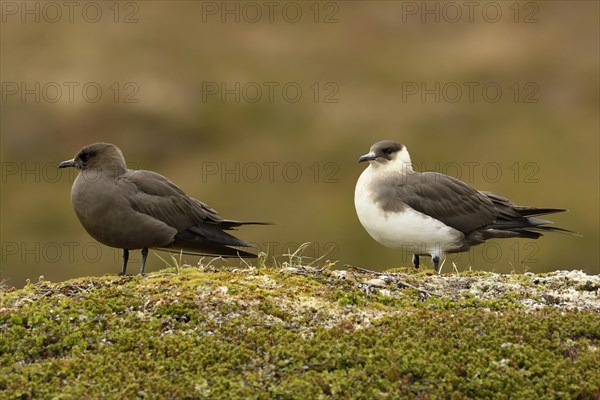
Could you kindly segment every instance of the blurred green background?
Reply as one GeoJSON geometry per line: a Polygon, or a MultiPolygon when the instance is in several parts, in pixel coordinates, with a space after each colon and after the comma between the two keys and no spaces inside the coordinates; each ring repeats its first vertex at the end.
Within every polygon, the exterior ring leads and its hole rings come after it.
{"type": "MultiPolygon", "coordinates": [[[[353,202],[354,184],[365,166],[356,162],[375,140],[396,139],[408,146],[417,169],[441,171],[458,177],[477,188],[501,193],[519,204],[566,208],[571,211],[551,217],[558,226],[578,231],[582,238],[552,233],[539,240],[497,240],[448,258],[443,271],[471,269],[501,272],[576,269],[599,274],[599,3],[586,1],[518,2],[201,2],[186,1],[114,2],[79,2],[69,7],[60,2],[6,2],[2,3],[1,48],[1,203],[2,281],[17,287],[42,275],[51,280],[119,272],[120,252],[98,244],[82,229],[69,202],[74,170],[56,170],[56,163],[73,157],[82,146],[99,140],[118,144],[132,168],[155,170],[170,178],[190,195],[209,204],[227,219],[275,221],[275,226],[243,228],[236,234],[277,258],[305,242],[312,242],[303,255],[330,259],[374,269],[410,265],[411,255],[382,247],[368,236],[356,219],[353,202]]],[[[147,270],[161,269],[168,254],[151,252],[147,270]]],[[[133,253],[128,271],[137,272],[140,255],[133,253]]],[[[195,264],[199,258],[184,256],[185,261],[195,264]]]]}

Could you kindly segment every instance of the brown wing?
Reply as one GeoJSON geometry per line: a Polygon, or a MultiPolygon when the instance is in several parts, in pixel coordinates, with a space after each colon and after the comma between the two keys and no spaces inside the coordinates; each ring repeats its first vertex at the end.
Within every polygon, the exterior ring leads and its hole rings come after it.
{"type": "Polygon", "coordinates": [[[251,245],[225,232],[226,229],[231,229],[244,223],[237,221],[223,220],[216,211],[199,201],[186,195],[180,188],[163,176],[152,171],[138,170],[132,170],[120,177],[117,183],[126,196],[132,208],[138,212],[148,215],[178,230],[171,245],[165,247],[188,249],[192,251],[209,254],[237,255],[242,253],[225,246],[235,246],[252,247],[251,245]]]}
{"type": "Polygon", "coordinates": [[[430,216],[464,233],[487,226],[495,221],[498,213],[492,202],[483,194],[466,184],[456,179],[446,175],[433,172],[411,173],[388,178],[383,182],[378,182],[379,193],[376,200],[385,211],[399,211],[406,205],[422,213],[430,216]]]}
{"type": "Polygon", "coordinates": [[[180,188],[163,176],[152,171],[136,170],[123,175],[118,182],[128,193],[128,198],[132,208],[139,212],[149,215],[181,231],[185,230],[204,223],[218,224],[223,220],[214,209],[201,202],[186,195],[180,188]]]}

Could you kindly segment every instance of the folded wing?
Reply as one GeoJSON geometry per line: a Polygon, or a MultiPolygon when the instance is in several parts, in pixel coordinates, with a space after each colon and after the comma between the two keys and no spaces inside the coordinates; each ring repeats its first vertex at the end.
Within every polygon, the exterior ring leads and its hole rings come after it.
{"type": "Polygon", "coordinates": [[[256,257],[255,255],[229,246],[254,247],[224,231],[246,224],[262,224],[255,222],[248,223],[237,221],[226,220],[220,217],[216,211],[200,201],[188,196],[178,187],[166,178],[156,172],[141,170],[132,171],[120,177],[118,182],[128,194],[128,198],[131,206],[135,211],[148,215],[178,230],[172,243],[163,249],[171,251],[182,251],[196,254],[205,254],[238,257],[256,257]]]}
{"type": "Polygon", "coordinates": [[[491,201],[483,194],[464,183],[447,175],[431,172],[398,175],[384,185],[378,185],[384,189],[376,200],[384,210],[394,208],[394,203],[400,206],[404,204],[422,213],[438,220],[449,226],[466,234],[477,229],[483,228],[496,220],[498,212],[491,201]]]}

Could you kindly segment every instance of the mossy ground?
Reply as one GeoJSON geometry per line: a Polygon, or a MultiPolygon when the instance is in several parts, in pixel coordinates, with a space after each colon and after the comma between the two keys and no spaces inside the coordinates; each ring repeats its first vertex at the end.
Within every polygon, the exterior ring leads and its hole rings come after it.
{"type": "Polygon", "coordinates": [[[0,397],[12,399],[59,398],[320,399],[392,399],[405,398],[434,399],[492,398],[505,399],[600,399],[600,280],[580,273],[574,279],[556,274],[501,275],[486,273],[439,275],[408,270],[373,274],[358,270],[336,271],[293,267],[277,269],[246,269],[176,268],[142,276],[85,278],[59,283],[40,282],[18,290],[0,292],[0,397]]]}

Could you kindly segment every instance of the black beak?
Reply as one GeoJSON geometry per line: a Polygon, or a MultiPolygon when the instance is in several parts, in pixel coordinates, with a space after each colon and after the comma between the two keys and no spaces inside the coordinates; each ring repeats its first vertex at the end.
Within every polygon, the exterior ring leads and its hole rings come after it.
{"type": "Polygon", "coordinates": [[[62,162],[58,164],[58,168],[61,169],[59,168],[75,167],[75,160],[73,159],[69,160],[67,160],[62,162]]]}
{"type": "Polygon", "coordinates": [[[367,153],[369,154],[362,155],[359,159],[359,163],[367,161],[371,161],[376,159],[377,158],[375,154],[371,153],[367,153]]]}

